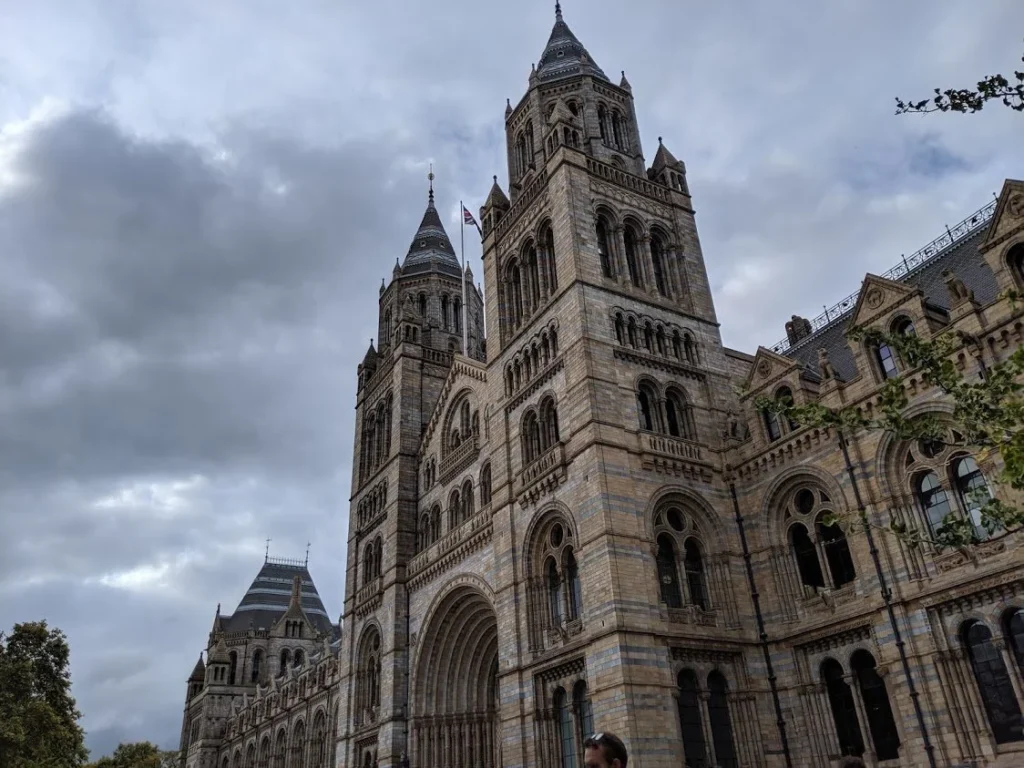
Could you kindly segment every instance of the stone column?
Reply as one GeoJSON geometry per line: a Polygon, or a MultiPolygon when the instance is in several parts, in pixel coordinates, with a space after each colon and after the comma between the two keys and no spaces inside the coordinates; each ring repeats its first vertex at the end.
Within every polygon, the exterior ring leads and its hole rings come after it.
{"type": "Polygon", "coordinates": [[[940,687],[946,704],[946,708],[961,757],[966,757],[974,753],[974,748],[962,710],[957,691],[957,687],[950,670],[951,658],[949,650],[938,651],[935,656],[937,673],[940,687]]]}
{"type": "Polygon", "coordinates": [[[826,683],[822,682],[814,685],[817,692],[816,702],[820,715],[828,755],[838,755],[841,751],[835,721],[827,691],[826,683]]]}
{"type": "Polygon", "coordinates": [[[985,749],[986,745],[991,747],[992,739],[988,723],[987,715],[980,697],[977,685],[966,650],[962,648],[956,648],[951,651],[953,662],[952,666],[957,679],[957,684],[962,695],[964,715],[969,719],[970,729],[975,735],[979,755],[991,751],[985,749]]]}
{"type": "Polygon", "coordinates": [[[865,748],[865,762],[870,764],[876,761],[876,752],[865,705],[859,683],[855,673],[845,675],[845,680],[852,690],[860,728],[861,738],[865,748]]]}
{"type": "Polygon", "coordinates": [[[717,758],[715,754],[713,734],[710,723],[710,693],[702,690],[699,694],[700,704],[699,708],[701,719],[701,724],[704,735],[709,764],[713,766],[717,764],[717,758]]]}

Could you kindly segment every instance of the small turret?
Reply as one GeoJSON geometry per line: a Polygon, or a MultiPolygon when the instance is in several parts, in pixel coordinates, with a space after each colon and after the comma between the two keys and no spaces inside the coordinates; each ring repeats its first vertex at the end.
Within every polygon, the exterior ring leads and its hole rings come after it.
{"type": "Polygon", "coordinates": [[[620,87],[626,90],[631,92],[631,86],[628,80],[624,71],[624,69],[621,73],[622,76],[620,82],[620,87]]]}
{"type": "Polygon", "coordinates": [[[689,194],[686,182],[686,172],[685,165],[674,156],[663,143],[663,138],[658,136],[659,146],[653,161],[652,167],[648,171],[648,178],[685,194],[689,194]]]}
{"type": "Polygon", "coordinates": [[[200,653],[199,658],[188,680],[189,694],[189,701],[200,693],[205,683],[206,669],[203,659],[202,653],[200,653]]]}

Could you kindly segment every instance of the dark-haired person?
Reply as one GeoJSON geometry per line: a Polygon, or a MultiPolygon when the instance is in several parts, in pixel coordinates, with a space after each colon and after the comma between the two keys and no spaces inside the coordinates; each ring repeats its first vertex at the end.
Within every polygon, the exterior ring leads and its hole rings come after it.
{"type": "Polygon", "coordinates": [[[588,737],[584,742],[584,768],[626,768],[628,760],[627,752],[624,744],[621,739],[609,732],[601,732],[588,737]]]}

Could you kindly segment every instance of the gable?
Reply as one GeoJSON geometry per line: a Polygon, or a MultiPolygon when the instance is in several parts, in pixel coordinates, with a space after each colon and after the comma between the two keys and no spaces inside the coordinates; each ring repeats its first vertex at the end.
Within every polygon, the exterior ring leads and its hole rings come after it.
{"type": "Polygon", "coordinates": [[[774,352],[762,346],[758,348],[744,386],[750,393],[763,391],[789,374],[801,367],[798,361],[774,352]]]}
{"type": "Polygon", "coordinates": [[[919,292],[917,288],[874,275],[869,273],[864,280],[855,306],[851,315],[849,327],[868,325],[889,312],[895,307],[919,292]]]}
{"type": "Polygon", "coordinates": [[[1009,179],[1004,182],[1003,189],[997,202],[994,215],[988,229],[986,236],[979,246],[978,251],[984,253],[1004,243],[1011,238],[1024,231],[1024,181],[1009,179]]]}
{"type": "Polygon", "coordinates": [[[459,355],[455,355],[452,365],[442,387],[441,391],[425,430],[420,445],[420,451],[421,457],[428,448],[432,441],[435,434],[443,423],[444,416],[454,398],[466,388],[478,393],[481,383],[486,384],[487,378],[485,365],[475,360],[459,355]]]}

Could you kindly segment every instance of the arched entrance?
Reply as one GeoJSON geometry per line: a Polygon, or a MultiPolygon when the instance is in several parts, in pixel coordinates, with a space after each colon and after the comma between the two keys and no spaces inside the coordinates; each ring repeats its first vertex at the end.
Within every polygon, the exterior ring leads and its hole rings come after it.
{"type": "Polygon", "coordinates": [[[488,598],[472,587],[460,586],[445,597],[437,607],[423,635],[415,674],[413,730],[412,734],[413,764],[419,768],[497,768],[498,635],[496,614],[488,598]]]}

